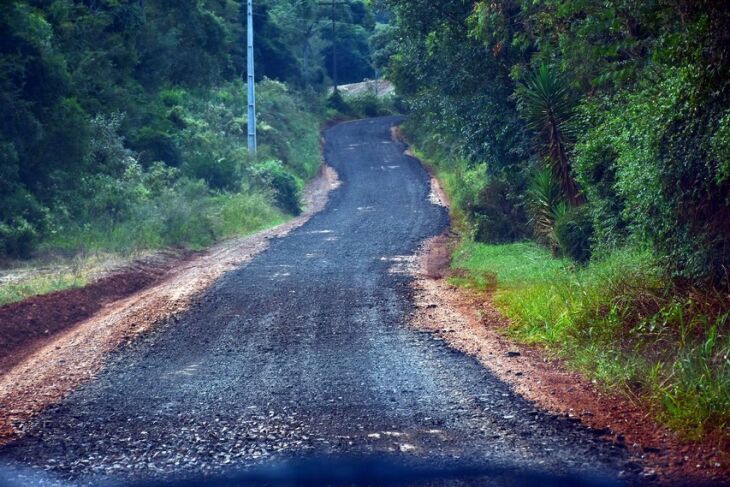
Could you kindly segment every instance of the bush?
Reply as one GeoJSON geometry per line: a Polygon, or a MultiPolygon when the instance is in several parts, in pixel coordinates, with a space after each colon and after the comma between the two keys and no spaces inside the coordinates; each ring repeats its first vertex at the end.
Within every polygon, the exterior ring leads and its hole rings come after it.
{"type": "Polygon", "coordinates": [[[350,105],[346,103],[340,91],[335,89],[329,96],[327,100],[327,107],[341,114],[346,115],[351,115],[352,111],[350,105]]]}
{"type": "Polygon", "coordinates": [[[272,190],[274,194],[274,198],[278,207],[291,214],[296,215],[301,213],[300,201],[299,197],[300,187],[295,177],[288,173],[284,168],[280,161],[270,160],[255,165],[251,170],[252,177],[260,186],[272,190]]]}
{"type": "Polygon", "coordinates": [[[0,212],[0,255],[16,258],[29,258],[39,240],[46,235],[49,225],[49,219],[48,210],[44,207],[27,191],[17,187],[13,189],[8,187],[8,192],[0,198],[1,207],[0,212]]]}
{"type": "Polygon", "coordinates": [[[306,179],[314,177],[321,163],[320,139],[318,115],[322,115],[324,108],[319,105],[319,94],[313,92],[295,93],[284,84],[276,81],[265,79],[257,85],[257,106],[260,114],[258,119],[259,135],[259,160],[274,159],[278,160],[296,177],[306,179]]]}
{"type": "Polygon", "coordinates": [[[369,93],[358,96],[347,97],[347,102],[353,114],[360,118],[376,117],[378,116],[390,114],[382,100],[373,93],[369,93]]]}
{"type": "Polygon", "coordinates": [[[627,232],[650,242],[674,277],[698,283],[723,280],[730,265],[730,254],[725,250],[730,244],[730,182],[727,178],[727,157],[724,153],[728,138],[728,116],[723,110],[730,100],[715,99],[698,88],[692,69],[663,67],[660,75],[629,92],[593,100],[582,107],[583,124],[587,128],[576,146],[575,168],[578,179],[587,194],[595,227],[599,250],[608,252],[612,246],[622,241],[627,232]]]}
{"type": "Polygon", "coordinates": [[[536,239],[556,252],[558,251],[558,244],[555,233],[555,221],[568,210],[568,206],[563,198],[560,183],[548,165],[542,165],[534,172],[527,191],[527,206],[531,222],[536,239]]]}
{"type": "Polygon", "coordinates": [[[209,187],[216,190],[235,191],[241,187],[242,169],[245,160],[243,155],[238,155],[219,151],[213,146],[218,144],[214,140],[215,134],[208,132],[194,135],[188,144],[185,162],[182,169],[184,174],[190,178],[204,180],[209,187]]]}
{"type": "Polygon", "coordinates": [[[338,115],[353,118],[370,118],[408,112],[402,99],[394,95],[380,96],[376,95],[373,91],[369,91],[358,94],[343,94],[338,91],[333,93],[329,96],[327,106],[338,115]]]}
{"type": "Polygon", "coordinates": [[[172,127],[166,127],[158,125],[148,125],[142,127],[134,133],[130,141],[133,149],[139,153],[140,159],[143,163],[150,163],[154,161],[162,161],[171,166],[178,167],[182,164],[183,158],[174,138],[170,133],[175,131],[172,127]]]}
{"type": "Polygon", "coordinates": [[[477,201],[469,206],[469,215],[475,226],[474,240],[485,243],[505,243],[520,240],[526,236],[526,218],[514,195],[513,191],[509,184],[503,181],[496,180],[486,184],[479,193],[477,201]]]}
{"type": "Polygon", "coordinates": [[[579,207],[567,207],[566,211],[559,215],[555,222],[554,233],[561,255],[568,257],[579,263],[586,263],[590,260],[591,254],[591,245],[593,234],[593,225],[591,216],[588,207],[584,205],[579,207]]]}
{"type": "Polygon", "coordinates": [[[29,258],[34,247],[39,238],[39,233],[37,229],[24,218],[19,217],[12,224],[0,222],[0,249],[2,249],[4,254],[12,257],[29,258]]]}

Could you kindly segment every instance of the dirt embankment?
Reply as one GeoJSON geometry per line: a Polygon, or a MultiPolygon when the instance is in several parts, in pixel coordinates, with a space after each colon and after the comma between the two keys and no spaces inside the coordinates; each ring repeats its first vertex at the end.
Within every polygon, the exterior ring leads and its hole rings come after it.
{"type": "MultiPolygon", "coordinates": [[[[602,432],[606,440],[625,446],[644,467],[643,478],[666,484],[716,482],[730,482],[730,464],[727,451],[711,441],[701,444],[682,441],[677,435],[658,424],[647,410],[623,397],[604,393],[591,381],[569,370],[562,361],[550,359],[544,350],[516,344],[505,337],[503,332],[510,322],[494,308],[490,295],[457,288],[448,283],[451,250],[456,244],[456,235],[445,234],[428,240],[419,255],[415,266],[413,287],[417,309],[412,318],[412,325],[420,329],[434,332],[452,346],[475,357],[498,377],[512,386],[515,391],[543,409],[602,432]]],[[[448,201],[437,180],[433,179],[433,195],[437,196],[441,204],[448,206],[448,201]]]]}
{"type": "Polygon", "coordinates": [[[147,288],[164,279],[168,272],[188,259],[193,258],[195,254],[181,250],[161,252],[114,270],[85,286],[33,297],[0,307],[0,349],[3,353],[0,357],[0,375],[5,373],[35,351],[54,340],[58,334],[79,322],[94,315],[107,305],[147,288]]]}
{"type": "Polygon", "coordinates": [[[293,229],[303,224],[314,214],[324,208],[329,192],[339,185],[336,171],[324,165],[319,174],[306,190],[304,200],[306,210],[302,215],[280,226],[249,236],[226,241],[204,252],[161,259],[114,273],[83,288],[70,290],[30,299],[0,309],[0,344],[13,352],[3,352],[0,371],[0,445],[10,441],[22,434],[18,426],[49,405],[57,402],[85,381],[93,377],[103,365],[107,354],[164,321],[171,320],[188,308],[197,295],[228,271],[238,267],[267,248],[269,239],[283,236],[293,229]]]}

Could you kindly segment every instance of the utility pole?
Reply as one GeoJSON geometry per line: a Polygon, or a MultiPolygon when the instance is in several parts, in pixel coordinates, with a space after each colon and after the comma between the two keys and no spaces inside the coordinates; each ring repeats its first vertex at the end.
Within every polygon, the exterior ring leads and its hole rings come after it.
{"type": "Polygon", "coordinates": [[[333,56],[332,60],[333,70],[333,76],[334,92],[336,93],[338,90],[338,77],[337,54],[336,25],[336,1],[332,0],[332,43],[333,56]]]}
{"type": "Polygon", "coordinates": [[[338,70],[337,47],[337,41],[336,37],[337,33],[336,24],[336,5],[347,5],[350,3],[346,0],[344,1],[332,0],[327,2],[319,2],[319,6],[331,6],[332,28],[332,61],[333,87],[335,94],[338,90],[338,70]]]}
{"type": "Polygon", "coordinates": [[[253,45],[254,41],[253,20],[253,0],[247,0],[247,93],[248,115],[247,123],[248,139],[248,149],[250,153],[255,154],[257,150],[256,117],[255,82],[254,71],[254,56],[253,45]]]}

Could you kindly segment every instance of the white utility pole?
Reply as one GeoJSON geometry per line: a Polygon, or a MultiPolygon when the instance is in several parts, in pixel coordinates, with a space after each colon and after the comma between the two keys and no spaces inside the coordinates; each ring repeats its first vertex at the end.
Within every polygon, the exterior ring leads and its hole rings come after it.
{"type": "Polygon", "coordinates": [[[256,117],[255,82],[254,73],[254,57],[253,44],[254,40],[253,21],[253,9],[252,0],[247,0],[247,84],[248,92],[247,96],[248,110],[248,150],[255,154],[257,150],[256,117]]]}

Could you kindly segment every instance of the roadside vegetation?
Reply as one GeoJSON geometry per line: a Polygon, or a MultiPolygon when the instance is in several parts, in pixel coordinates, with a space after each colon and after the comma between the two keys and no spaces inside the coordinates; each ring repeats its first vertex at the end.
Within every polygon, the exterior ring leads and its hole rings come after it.
{"type": "MultiPolygon", "coordinates": [[[[49,272],[34,272],[30,275],[24,273],[8,278],[0,283],[0,306],[15,302],[20,301],[30,296],[42,295],[70,288],[80,287],[86,285],[88,281],[85,273],[82,273],[80,268],[71,268],[61,267],[49,272]]],[[[91,268],[91,266],[83,266],[86,268],[91,268]]]]}
{"type": "Polygon", "coordinates": [[[609,389],[627,393],[637,404],[650,407],[664,423],[695,439],[713,433],[722,433],[730,421],[730,369],[727,358],[730,353],[730,339],[720,334],[728,325],[729,314],[721,296],[713,297],[701,292],[688,298],[669,291],[671,284],[664,280],[661,269],[650,252],[633,249],[613,253],[608,257],[577,268],[569,259],[556,258],[545,248],[532,242],[492,245],[467,241],[462,244],[454,255],[453,268],[459,277],[452,278],[456,284],[494,292],[495,306],[512,321],[506,334],[524,343],[543,345],[574,368],[587,374],[609,389]]]}
{"type": "Polygon", "coordinates": [[[505,333],[517,340],[542,346],[611,391],[620,391],[654,412],[657,418],[689,438],[713,438],[726,444],[730,422],[730,288],[728,277],[730,234],[730,138],[730,53],[726,26],[729,11],[717,2],[645,2],[503,1],[491,2],[387,0],[395,16],[385,33],[391,55],[379,66],[393,82],[412,114],[404,130],[420,155],[431,164],[452,200],[455,225],[463,238],[453,257],[454,283],[493,293],[496,306],[512,321],[505,333]]]}
{"type": "MultiPolygon", "coordinates": [[[[259,152],[255,157],[246,150],[245,1],[105,2],[14,0],[0,4],[0,104],[4,118],[0,122],[0,263],[10,272],[0,272],[0,304],[87,282],[97,267],[98,256],[130,256],[165,247],[203,248],[218,240],[275,225],[301,212],[300,194],[306,182],[315,175],[320,164],[320,126],[337,112],[327,106],[327,89],[331,82],[332,32],[327,22],[333,12],[314,1],[266,0],[255,3],[257,35],[256,51],[259,152]],[[57,273],[38,272],[18,282],[17,273],[43,265],[59,267],[57,273]]],[[[368,41],[377,24],[369,5],[356,1],[337,6],[340,82],[355,82],[374,75],[368,41]]]]}

